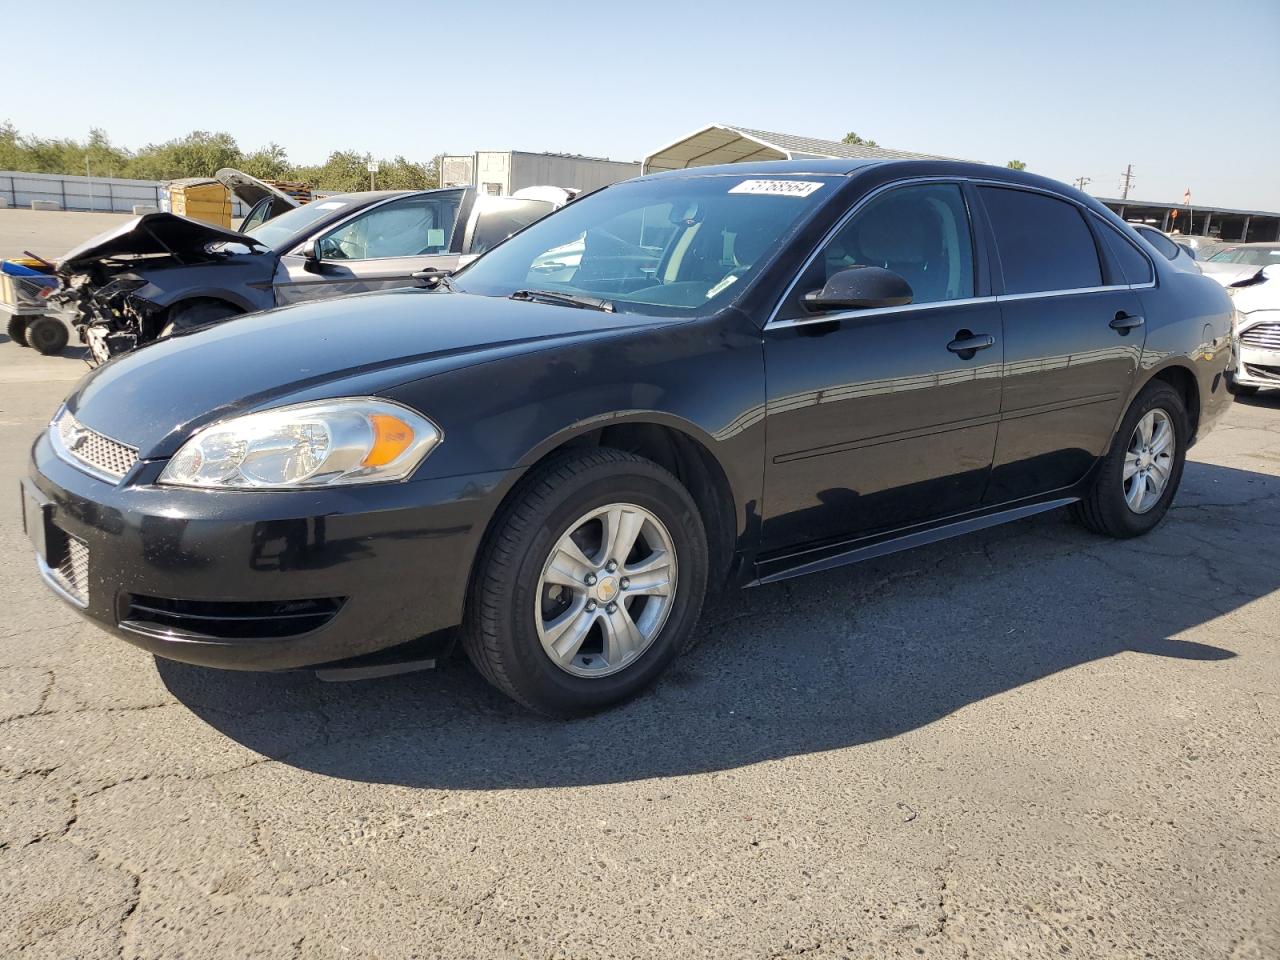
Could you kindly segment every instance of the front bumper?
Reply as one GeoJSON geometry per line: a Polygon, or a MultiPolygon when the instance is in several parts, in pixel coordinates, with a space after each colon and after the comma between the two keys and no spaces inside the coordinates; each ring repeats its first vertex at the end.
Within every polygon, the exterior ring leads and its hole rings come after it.
{"type": "Polygon", "coordinates": [[[504,472],[323,490],[254,492],[189,490],[154,486],[163,462],[143,462],[118,485],[91,476],[58,457],[46,432],[36,441],[23,491],[24,515],[46,583],[84,615],[152,654],[196,664],[234,669],[275,670],[327,665],[375,653],[428,635],[446,643],[461,618],[472,561],[506,476],[504,472]]]}
{"type": "Polygon", "coordinates": [[[1280,310],[1259,310],[1249,314],[1237,313],[1233,341],[1233,359],[1231,377],[1233,383],[1243,386],[1280,388],[1280,310]]]}

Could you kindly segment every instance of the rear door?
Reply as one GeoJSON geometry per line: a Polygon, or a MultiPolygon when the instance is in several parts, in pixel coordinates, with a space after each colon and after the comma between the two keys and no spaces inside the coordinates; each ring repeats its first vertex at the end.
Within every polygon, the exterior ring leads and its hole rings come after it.
{"type": "Polygon", "coordinates": [[[281,258],[281,275],[276,287],[276,303],[281,305],[320,298],[414,285],[412,273],[429,269],[452,269],[457,263],[454,235],[464,190],[413,194],[374,206],[310,239],[320,257],[318,270],[310,270],[304,257],[295,252],[281,258]]]}
{"type": "Polygon", "coordinates": [[[996,504],[1068,487],[1080,480],[1107,449],[1123,405],[1133,386],[1145,339],[1143,308],[1137,293],[1099,249],[1095,215],[1065,197],[1021,187],[985,185],[977,187],[993,236],[993,275],[1001,285],[998,296],[1004,329],[1004,359],[1000,425],[991,476],[984,503],[996,504]]]}

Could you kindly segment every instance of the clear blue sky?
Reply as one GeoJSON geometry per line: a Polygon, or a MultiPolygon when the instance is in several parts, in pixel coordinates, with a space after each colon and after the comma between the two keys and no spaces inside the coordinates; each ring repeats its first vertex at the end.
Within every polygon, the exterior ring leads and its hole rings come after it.
{"type": "Polygon", "coordinates": [[[837,140],[849,129],[888,146],[1000,163],[1018,157],[1035,171],[1065,180],[1087,175],[1094,194],[1117,196],[1119,173],[1133,163],[1136,199],[1177,200],[1188,186],[1198,203],[1280,210],[1280,0],[1133,2],[836,2],[804,4],[686,0],[450,3],[248,3],[227,0],[178,12],[179,4],[64,2],[22,14],[44,32],[5,44],[1,117],[39,136],[84,136],[92,125],[106,128],[117,143],[134,147],[200,129],[229,131],[246,150],[276,140],[296,162],[317,162],[335,148],[422,159],[441,153],[493,149],[554,150],[632,160],[714,120],[837,140]]]}

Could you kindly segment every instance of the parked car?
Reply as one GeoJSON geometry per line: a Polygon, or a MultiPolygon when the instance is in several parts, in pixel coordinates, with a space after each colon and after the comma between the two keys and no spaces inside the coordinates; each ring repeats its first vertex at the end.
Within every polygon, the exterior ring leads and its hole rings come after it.
{"type": "Polygon", "coordinates": [[[1215,237],[1192,235],[1170,234],[1169,238],[1175,243],[1188,251],[1197,262],[1207,260],[1216,252],[1220,250],[1225,246],[1225,242],[1215,237]]]}
{"type": "MultiPolygon", "coordinates": [[[[276,186],[232,168],[222,168],[215,173],[215,178],[225,186],[248,210],[239,225],[240,232],[248,232],[254,227],[301,205],[299,198],[284,192],[276,186]]],[[[311,196],[309,191],[301,195],[303,200],[309,200],[311,196]]]]}
{"type": "Polygon", "coordinates": [[[1235,308],[1233,331],[1233,362],[1228,384],[1236,396],[1252,395],[1263,389],[1280,388],[1280,260],[1271,264],[1253,267],[1254,274],[1227,287],[1235,308]]]}
{"type": "Polygon", "coordinates": [[[1186,272],[1201,273],[1200,268],[1193,253],[1185,247],[1176,243],[1170,236],[1155,228],[1144,224],[1132,224],[1135,231],[1163,256],[1173,264],[1176,269],[1186,272]]]}
{"type": "Polygon", "coordinates": [[[809,160],[696,168],[643,177],[592,193],[524,230],[435,287],[291,306],[163,341],[89,373],[36,442],[23,486],[26,523],[46,583],[85,615],[155,655],[233,669],[321,668],[330,679],[442,657],[456,638],[487,679],[522,704],[552,716],[578,715],[627,699],[656,679],[689,644],[707,590],[780,581],[1070,505],[1088,528],[1117,538],[1145,534],[1162,520],[1178,488],[1187,450],[1226,410],[1232,303],[1219,284],[1175,268],[1097,201],[1053,180],[1007,169],[947,161],[809,160]],[[535,266],[581,242],[573,276],[549,278],[535,266]],[[630,251],[661,245],[656,268],[630,251]]]}
{"type": "Polygon", "coordinates": [[[1280,242],[1233,244],[1217,252],[1207,261],[1202,264],[1203,272],[1225,286],[1254,277],[1262,267],[1280,263],[1280,242]]]}
{"type": "Polygon", "coordinates": [[[153,213],[132,219],[67,253],[57,266],[64,287],[57,297],[74,310],[81,337],[99,362],[170,334],[249,312],[313,299],[413,285],[454,270],[462,256],[480,253],[569,200],[572,192],[558,188],[529,188],[533,195],[478,196],[472,187],[437,190],[362,192],[318,199],[251,226],[245,234],[165,213],[153,213]]]}

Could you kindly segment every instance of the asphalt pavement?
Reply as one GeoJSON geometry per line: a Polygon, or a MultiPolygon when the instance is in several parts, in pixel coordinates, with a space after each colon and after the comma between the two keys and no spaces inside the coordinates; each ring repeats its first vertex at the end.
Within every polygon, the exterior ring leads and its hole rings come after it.
{"type": "Polygon", "coordinates": [[[532,717],[489,688],[462,659],[425,673],[347,684],[324,684],[308,674],[255,675],[209,670],[154,659],[86,623],[42,586],[21,528],[17,486],[30,443],[85,368],[74,355],[46,359],[3,341],[0,348],[0,504],[0,549],[9,603],[0,624],[0,956],[41,957],[801,958],[1280,957],[1280,394],[1239,402],[1192,454],[1174,510],[1151,536],[1123,543],[1098,538],[1055,513],[940,545],[719,599],[702,619],[703,642],[644,698],[601,716],[563,724],[532,717]]]}

